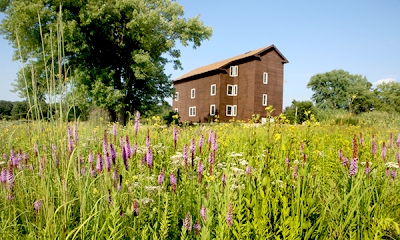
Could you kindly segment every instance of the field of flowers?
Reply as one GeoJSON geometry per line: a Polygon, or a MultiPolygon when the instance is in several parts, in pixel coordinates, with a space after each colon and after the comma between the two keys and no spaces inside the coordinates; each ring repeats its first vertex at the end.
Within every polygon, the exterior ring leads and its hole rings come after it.
{"type": "Polygon", "coordinates": [[[279,118],[273,123],[261,125],[239,123],[194,125],[182,127],[141,124],[139,114],[127,127],[105,122],[95,125],[89,122],[33,122],[20,124],[11,122],[0,123],[0,152],[2,156],[0,164],[0,235],[2,239],[315,239],[400,239],[400,181],[397,175],[400,162],[400,140],[399,129],[368,128],[327,125],[322,126],[312,121],[296,126],[280,123],[279,118]]]}

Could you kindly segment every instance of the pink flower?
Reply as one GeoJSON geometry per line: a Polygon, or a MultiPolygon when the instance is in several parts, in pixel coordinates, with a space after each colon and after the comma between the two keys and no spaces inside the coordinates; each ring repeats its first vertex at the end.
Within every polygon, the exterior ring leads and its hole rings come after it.
{"type": "Polygon", "coordinates": [[[231,203],[230,203],[228,207],[228,211],[226,217],[226,221],[229,227],[232,227],[233,223],[233,215],[232,210],[233,212],[233,207],[231,203]]]}
{"type": "Polygon", "coordinates": [[[194,231],[195,229],[196,234],[199,234],[201,229],[201,227],[200,223],[196,222],[193,226],[194,231]]]}
{"type": "Polygon", "coordinates": [[[171,173],[170,178],[171,189],[173,193],[174,192],[175,193],[176,192],[177,180],[175,175],[173,174],[175,173],[171,173]]]}
{"type": "Polygon", "coordinates": [[[189,211],[186,215],[185,219],[184,220],[183,226],[185,227],[187,231],[190,231],[191,229],[191,216],[189,211]]]}
{"type": "Polygon", "coordinates": [[[205,207],[204,206],[203,204],[200,210],[200,214],[204,222],[205,220],[206,222],[206,217],[207,219],[206,215],[206,211],[207,211],[205,207]]]}
{"type": "Polygon", "coordinates": [[[164,168],[163,168],[159,176],[158,177],[158,184],[161,185],[163,184],[164,178],[164,168]]]}

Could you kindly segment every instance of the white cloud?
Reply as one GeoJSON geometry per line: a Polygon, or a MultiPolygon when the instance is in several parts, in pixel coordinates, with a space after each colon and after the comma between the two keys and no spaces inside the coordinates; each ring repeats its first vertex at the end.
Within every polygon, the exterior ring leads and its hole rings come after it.
{"type": "Polygon", "coordinates": [[[383,78],[385,79],[381,79],[373,83],[373,86],[376,86],[383,83],[393,82],[397,80],[394,78],[383,78]]]}

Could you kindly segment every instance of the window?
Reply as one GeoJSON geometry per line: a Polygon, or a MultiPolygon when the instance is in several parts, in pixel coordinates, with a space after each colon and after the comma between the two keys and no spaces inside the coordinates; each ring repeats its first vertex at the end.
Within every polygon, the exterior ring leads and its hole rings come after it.
{"type": "Polygon", "coordinates": [[[175,108],[174,111],[176,113],[178,113],[178,108],[175,108]]]}
{"type": "Polygon", "coordinates": [[[263,106],[267,106],[267,94],[263,94],[262,100],[262,104],[263,106]]]}
{"type": "Polygon", "coordinates": [[[191,97],[192,99],[195,98],[195,88],[191,89],[191,97]]]}
{"type": "Polygon", "coordinates": [[[237,85],[232,85],[228,84],[227,87],[227,95],[230,96],[237,96],[237,93],[238,89],[237,85]]]}
{"type": "Polygon", "coordinates": [[[193,107],[189,107],[189,115],[190,117],[195,116],[196,116],[196,107],[195,106],[193,107]]]}
{"type": "Polygon", "coordinates": [[[211,96],[217,95],[216,94],[216,84],[212,84],[211,87],[211,96]]]}
{"type": "Polygon", "coordinates": [[[238,66],[231,66],[230,69],[230,75],[231,77],[235,77],[238,76],[238,66]]]}
{"type": "Polygon", "coordinates": [[[211,105],[210,106],[210,116],[214,116],[216,111],[215,104],[211,105]]]}
{"type": "Polygon", "coordinates": [[[179,99],[179,92],[176,92],[175,95],[175,101],[178,101],[179,99]]]}
{"type": "Polygon", "coordinates": [[[263,84],[268,84],[268,74],[269,73],[265,72],[263,74],[263,84]]]}
{"type": "Polygon", "coordinates": [[[237,110],[237,105],[227,105],[226,108],[226,116],[236,116],[237,110]]]}

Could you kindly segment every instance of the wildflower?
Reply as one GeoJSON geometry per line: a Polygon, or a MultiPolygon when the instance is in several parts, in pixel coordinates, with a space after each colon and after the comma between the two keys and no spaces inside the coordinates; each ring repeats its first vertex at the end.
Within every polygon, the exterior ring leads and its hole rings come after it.
{"type": "Polygon", "coordinates": [[[288,168],[290,167],[290,162],[288,157],[286,157],[285,160],[285,162],[288,168]]]}
{"type": "Polygon", "coordinates": [[[70,156],[72,153],[74,148],[73,144],[72,137],[69,137],[68,145],[68,149],[70,156]]]}
{"type": "Polygon", "coordinates": [[[207,210],[206,209],[203,204],[200,210],[200,214],[204,222],[205,220],[206,222],[206,217],[207,219],[206,214],[207,210]]]}
{"type": "Polygon", "coordinates": [[[209,162],[210,164],[214,164],[215,156],[212,152],[210,152],[209,157],[209,162]]]}
{"type": "Polygon", "coordinates": [[[376,153],[376,144],[375,139],[373,134],[372,136],[371,151],[372,155],[375,155],[376,153]]]}
{"type": "Polygon", "coordinates": [[[398,164],[400,168],[400,152],[397,152],[396,155],[396,159],[398,160],[398,164]]]}
{"type": "Polygon", "coordinates": [[[15,179],[13,172],[11,168],[8,168],[5,173],[6,173],[5,176],[5,181],[7,185],[7,189],[12,189],[14,187],[14,183],[15,179]]]}
{"type": "Polygon", "coordinates": [[[95,172],[93,164],[92,163],[90,171],[91,177],[94,177],[95,176],[95,172]]]}
{"type": "Polygon", "coordinates": [[[381,153],[383,161],[386,162],[386,147],[385,142],[383,142],[382,149],[382,153],[381,153]]]}
{"type": "Polygon", "coordinates": [[[396,141],[396,145],[399,149],[400,147],[400,134],[399,134],[397,139],[396,141]]]}
{"type": "Polygon", "coordinates": [[[356,140],[356,136],[354,133],[354,136],[352,140],[352,151],[353,149],[352,153],[353,153],[352,157],[353,159],[357,158],[358,161],[358,145],[356,140]]]}
{"type": "Polygon", "coordinates": [[[251,176],[251,167],[248,165],[246,168],[246,174],[249,176],[251,176]]]}
{"type": "Polygon", "coordinates": [[[72,137],[72,133],[71,129],[69,125],[67,125],[67,134],[68,138],[72,137]]]}
{"type": "Polygon", "coordinates": [[[125,148],[122,148],[122,157],[124,164],[126,170],[128,170],[128,161],[125,148]]]}
{"type": "Polygon", "coordinates": [[[203,145],[204,143],[204,136],[202,133],[199,140],[199,152],[201,155],[203,145]]]}
{"type": "Polygon", "coordinates": [[[176,127],[174,127],[173,132],[173,136],[174,146],[175,151],[176,149],[177,143],[178,133],[176,127]]]}
{"type": "Polygon", "coordinates": [[[110,143],[110,153],[112,162],[115,166],[116,162],[116,152],[114,148],[112,143],[110,143]]]}
{"type": "Polygon", "coordinates": [[[188,231],[192,230],[191,229],[191,216],[189,211],[186,215],[186,216],[183,223],[184,228],[188,231]]]}
{"type": "Polygon", "coordinates": [[[123,148],[124,148],[124,144],[123,141],[124,143],[123,138],[121,135],[120,140],[120,147],[123,148]]]}
{"type": "Polygon", "coordinates": [[[102,157],[100,153],[98,153],[97,156],[97,158],[96,171],[100,173],[101,171],[102,173],[103,167],[103,161],[102,157]]]}
{"type": "Polygon", "coordinates": [[[78,135],[77,126],[77,122],[75,120],[73,127],[74,136],[73,134],[74,139],[74,142],[78,142],[78,135]]]}
{"type": "Polygon", "coordinates": [[[391,175],[393,180],[394,180],[397,174],[397,171],[394,169],[393,168],[391,175]]]}
{"type": "Polygon", "coordinates": [[[134,216],[138,216],[139,214],[138,202],[136,199],[134,202],[134,216]]]}
{"type": "Polygon", "coordinates": [[[136,142],[135,143],[132,148],[132,151],[134,155],[136,155],[138,148],[138,146],[136,142]]]}
{"type": "Polygon", "coordinates": [[[171,189],[174,193],[176,192],[177,180],[175,175],[173,174],[175,173],[171,173],[170,178],[171,189]]]}
{"type": "Polygon", "coordinates": [[[129,158],[131,157],[132,153],[132,152],[128,136],[126,136],[125,143],[125,149],[126,157],[129,158]]]}
{"type": "Polygon", "coordinates": [[[344,167],[347,167],[349,163],[348,158],[344,156],[342,164],[344,167]]]}
{"type": "Polygon", "coordinates": [[[115,168],[114,173],[112,175],[112,180],[115,180],[113,181],[117,180],[119,175],[118,168],[115,168]]]}
{"type": "Polygon", "coordinates": [[[233,215],[232,210],[233,212],[233,207],[231,203],[230,203],[228,207],[228,211],[226,217],[226,221],[229,227],[232,227],[233,223],[233,215]]]}
{"type": "Polygon", "coordinates": [[[194,138],[192,138],[190,148],[192,159],[192,167],[194,167],[194,156],[196,148],[195,142],[194,138]]]}
{"type": "Polygon", "coordinates": [[[227,175],[223,174],[221,179],[223,188],[224,189],[226,185],[226,176],[227,175]]]}
{"type": "Polygon", "coordinates": [[[8,157],[6,153],[3,154],[3,159],[6,161],[8,157]]]}
{"type": "Polygon", "coordinates": [[[187,165],[188,159],[188,146],[186,143],[184,146],[184,164],[186,171],[187,169],[187,167],[188,163],[187,165]]]}
{"type": "Polygon", "coordinates": [[[146,146],[149,147],[151,143],[149,130],[148,130],[146,138],[146,146]]]}
{"type": "Polygon", "coordinates": [[[353,158],[350,163],[350,171],[349,173],[350,177],[351,177],[355,175],[356,175],[358,167],[358,158],[353,158]]]}
{"type": "Polygon", "coordinates": [[[201,229],[201,225],[197,222],[193,225],[193,229],[195,230],[196,234],[199,234],[201,229]]]}
{"type": "Polygon", "coordinates": [[[135,133],[135,137],[136,137],[139,129],[140,121],[140,112],[138,111],[136,111],[135,122],[134,129],[135,133]]]}
{"type": "Polygon", "coordinates": [[[218,148],[217,140],[217,136],[215,132],[214,134],[212,148],[213,152],[215,153],[218,148]]]}
{"type": "Polygon", "coordinates": [[[198,161],[197,171],[198,173],[198,182],[200,183],[202,180],[203,168],[203,166],[201,162],[202,161],[198,161]]]}
{"type": "Polygon", "coordinates": [[[81,171],[81,175],[84,176],[85,176],[86,171],[84,166],[82,166],[81,171]]]}
{"type": "Polygon", "coordinates": [[[111,168],[111,159],[108,152],[107,152],[105,156],[106,167],[108,172],[110,172],[111,168]]]}
{"type": "MultiPolygon", "coordinates": [[[[208,149],[209,151],[211,146],[212,140],[213,132],[214,131],[210,130],[208,138],[208,149]]],[[[400,138],[400,135],[399,136],[400,138]]]]}
{"type": "Polygon", "coordinates": [[[114,143],[116,143],[117,131],[117,127],[115,123],[113,125],[113,129],[114,143]]]}
{"type": "Polygon", "coordinates": [[[295,165],[293,171],[293,175],[294,179],[296,179],[298,175],[298,165],[295,165]]]}
{"type": "Polygon", "coordinates": [[[37,213],[41,210],[42,206],[42,202],[40,199],[34,202],[34,208],[37,213]]]}
{"type": "Polygon", "coordinates": [[[164,168],[163,168],[159,176],[158,177],[158,184],[161,185],[163,184],[164,178],[164,168]]]}
{"type": "Polygon", "coordinates": [[[148,147],[148,151],[146,155],[146,161],[148,168],[151,168],[152,166],[152,162],[153,158],[152,160],[153,156],[152,151],[150,147],[148,147]]]}
{"type": "Polygon", "coordinates": [[[366,162],[365,173],[367,175],[369,175],[370,171],[371,171],[369,162],[368,161],[366,162]]]}

